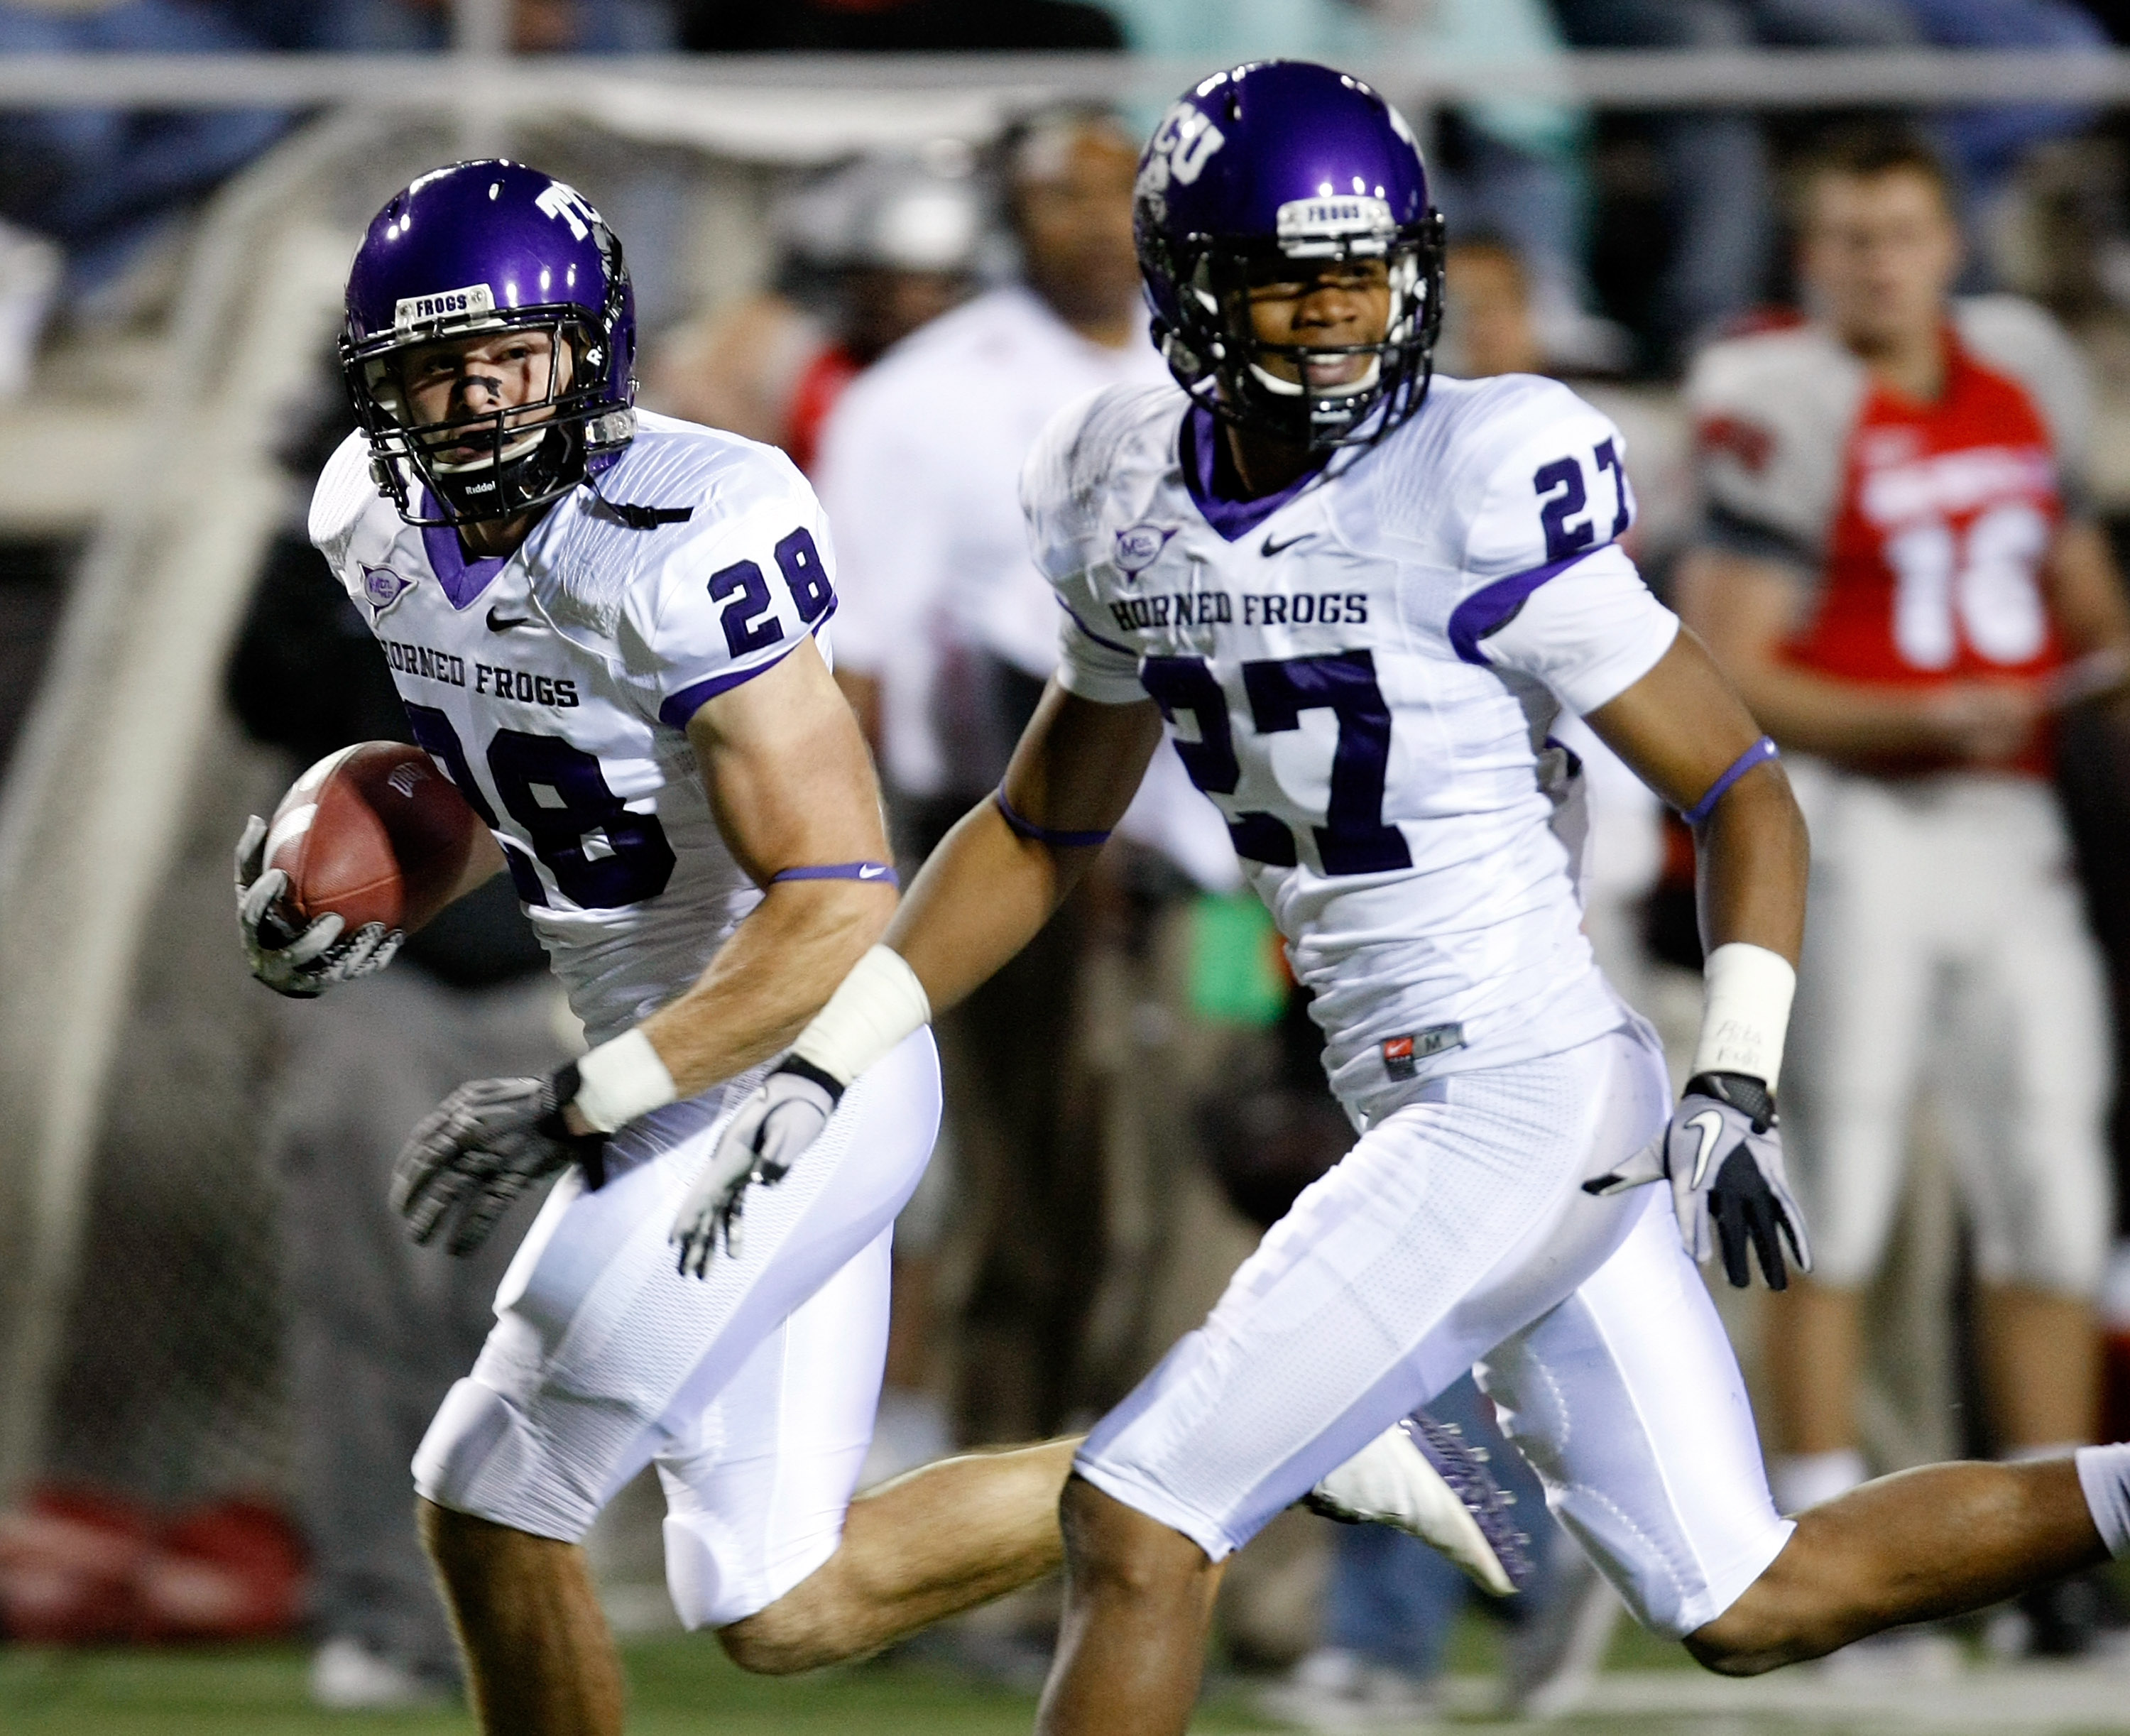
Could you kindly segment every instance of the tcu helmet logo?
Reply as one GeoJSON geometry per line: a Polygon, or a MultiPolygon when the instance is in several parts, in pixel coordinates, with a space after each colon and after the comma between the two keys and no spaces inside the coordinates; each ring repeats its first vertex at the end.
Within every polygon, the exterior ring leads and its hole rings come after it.
{"type": "Polygon", "coordinates": [[[582,195],[566,184],[554,180],[535,199],[536,207],[550,217],[566,222],[575,239],[582,241],[590,235],[592,224],[599,221],[597,212],[582,195]]]}
{"type": "Polygon", "coordinates": [[[1113,563],[1126,577],[1135,577],[1158,558],[1169,539],[1176,534],[1176,528],[1142,523],[1115,533],[1113,563]]]}
{"type": "Polygon", "coordinates": [[[1225,143],[1225,137],[1205,113],[1187,103],[1178,103],[1171,108],[1152,140],[1136,189],[1142,197],[1161,198],[1172,181],[1188,186],[1198,179],[1210,158],[1225,143]]]}

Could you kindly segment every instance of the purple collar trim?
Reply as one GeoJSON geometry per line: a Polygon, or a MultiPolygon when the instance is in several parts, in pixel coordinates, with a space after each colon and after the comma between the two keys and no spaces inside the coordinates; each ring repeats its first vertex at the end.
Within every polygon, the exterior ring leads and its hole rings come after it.
{"type": "Polygon", "coordinates": [[[1218,423],[1212,412],[1195,403],[1187,413],[1182,428],[1180,458],[1187,490],[1207,523],[1225,539],[1232,543],[1247,535],[1313,482],[1324,467],[1321,461],[1277,493],[1243,500],[1228,499],[1215,491],[1218,423]]]}
{"type": "Polygon", "coordinates": [[[455,610],[463,610],[476,599],[507,564],[508,557],[481,557],[470,561],[465,557],[456,528],[427,524],[421,529],[426,555],[444,593],[455,610]]]}

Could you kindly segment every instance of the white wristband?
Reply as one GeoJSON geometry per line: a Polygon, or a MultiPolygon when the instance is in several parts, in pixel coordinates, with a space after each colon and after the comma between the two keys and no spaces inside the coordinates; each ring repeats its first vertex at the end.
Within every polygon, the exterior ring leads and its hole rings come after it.
{"type": "Polygon", "coordinates": [[[929,1000],[914,971],[899,954],[885,945],[875,945],[858,961],[794,1045],[791,1053],[847,1085],[910,1035],[931,1021],[929,1000]]]}
{"type": "Polygon", "coordinates": [[[1698,1041],[1689,1071],[1692,1075],[1712,1072],[1736,1073],[1761,1079],[1772,1094],[1776,1086],[1796,983],[1795,968],[1777,953],[1751,944],[1734,941],[1716,948],[1707,958],[1704,971],[1704,1009],[1698,1041]]]}
{"type": "Polygon", "coordinates": [[[675,1082],[649,1039],[640,1029],[633,1029],[590,1050],[578,1061],[579,1087],[573,1102],[594,1130],[609,1134],[643,1114],[676,1101],[678,1094],[675,1082]]]}

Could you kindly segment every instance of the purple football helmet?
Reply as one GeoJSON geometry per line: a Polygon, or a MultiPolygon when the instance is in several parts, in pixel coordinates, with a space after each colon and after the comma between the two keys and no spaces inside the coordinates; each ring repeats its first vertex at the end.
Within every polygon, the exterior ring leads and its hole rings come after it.
{"type": "Polygon", "coordinates": [[[1311,62],[1273,60],[1244,64],[1205,79],[1178,99],[1155,131],[1139,162],[1134,200],[1134,236],[1158,343],[1178,383],[1220,416],[1315,448],[1373,442],[1411,414],[1426,396],[1441,313],[1443,222],[1430,202],[1426,172],[1411,131],[1388,103],[1359,79],[1311,62]],[[1247,303],[1249,285],[1306,276],[1325,261],[1384,260],[1392,294],[1387,334],[1375,345],[1311,347],[1267,344],[1253,335],[1247,303]],[[1358,353],[1375,360],[1358,381],[1329,388],[1308,385],[1310,364],[1358,353]],[[1292,363],[1300,381],[1263,366],[1269,356],[1292,363]]]}
{"type": "Polygon", "coordinates": [[[411,524],[452,524],[511,515],[561,496],[612,464],[633,434],[635,325],[633,293],[618,239],[581,194],[539,170],[502,159],[456,163],[423,175],[392,198],[372,222],[350,272],[340,356],[349,392],[370,444],[376,484],[411,524]],[[545,399],[531,404],[417,426],[411,420],[402,383],[408,352],[436,342],[511,331],[542,331],[551,335],[556,359],[545,399]],[[446,461],[445,452],[482,447],[473,461],[446,461]]]}

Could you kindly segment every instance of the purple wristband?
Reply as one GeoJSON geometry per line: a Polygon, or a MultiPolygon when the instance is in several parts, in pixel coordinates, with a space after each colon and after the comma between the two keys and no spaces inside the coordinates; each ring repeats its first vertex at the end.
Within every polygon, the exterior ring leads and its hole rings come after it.
{"type": "Polygon", "coordinates": [[[1780,758],[1778,748],[1770,738],[1763,735],[1731,764],[1692,808],[1682,811],[1682,818],[1689,827],[1698,826],[1708,817],[1719,800],[1739,778],[1760,763],[1780,758]]]}
{"type": "Polygon", "coordinates": [[[852,880],[882,883],[899,888],[899,878],[891,864],[868,860],[840,863],[786,868],[771,875],[770,884],[790,881],[852,880]]]}
{"type": "Polygon", "coordinates": [[[1008,825],[1019,836],[1053,848],[1097,848],[1106,843],[1111,835],[1110,831],[1074,831],[1056,830],[1042,826],[1016,812],[1001,787],[993,793],[993,800],[1008,825]]]}

